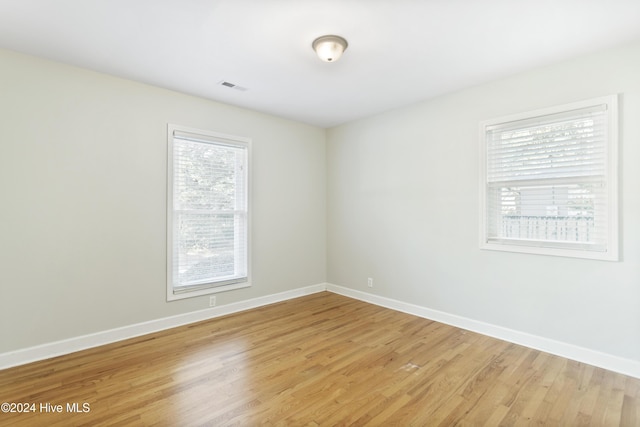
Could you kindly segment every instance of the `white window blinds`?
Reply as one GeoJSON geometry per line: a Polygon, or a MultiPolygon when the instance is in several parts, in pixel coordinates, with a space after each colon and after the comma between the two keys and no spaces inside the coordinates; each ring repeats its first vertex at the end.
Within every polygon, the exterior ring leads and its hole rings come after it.
{"type": "Polygon", "coordinates": [[[248,281],[248,142],[232,137],[209,133],[194,133],[170,127],[170,160],[171,164],[170,207],[170,273],[170,285],[173,294],[185,293],[248,281]]]}
{"type": "Polygon", "coordinates": [[[575,251],[571,256],[579,256],[577,252],[598,252],[604,254],[595,258],[608,258],[617,253],[614,231],[617,213],[615,192],[616,188],[615,153],[612,138],[615,96],[589,102],[551,109],[542,113],[516,119],[488,121],[483,125],[484,151],[484,243],[533,247],[575,251]]]}

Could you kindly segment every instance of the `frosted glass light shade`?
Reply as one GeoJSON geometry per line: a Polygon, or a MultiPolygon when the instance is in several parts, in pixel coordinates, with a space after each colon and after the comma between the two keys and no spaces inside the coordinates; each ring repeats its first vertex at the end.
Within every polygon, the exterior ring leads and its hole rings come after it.
{"type": "Polygon", "coordinates": [[[325,35],[327,36],[322,36],[314,40],[312,46],[320,59],[326,62],[335,62],[340,58],[348,46],[347,41],[342,37],[334,35],[325,35]]]}

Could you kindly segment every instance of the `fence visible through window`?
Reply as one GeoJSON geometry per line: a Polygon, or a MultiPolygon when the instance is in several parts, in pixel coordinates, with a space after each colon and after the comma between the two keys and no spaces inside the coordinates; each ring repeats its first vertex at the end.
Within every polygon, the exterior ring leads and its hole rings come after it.
{"type": "Polygon", "coordinates": [[[503,215],[501,223],[501,236],[505,238],[516,239],[538,240],[572,242],[591,242],[595,228],[595,222],[593,217],[559,216],[536,216],[514,215],[503,215]]]}

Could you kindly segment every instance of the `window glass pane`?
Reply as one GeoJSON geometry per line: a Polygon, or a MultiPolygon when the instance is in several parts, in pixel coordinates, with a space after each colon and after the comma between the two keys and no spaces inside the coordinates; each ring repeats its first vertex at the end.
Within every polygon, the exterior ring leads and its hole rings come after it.
{"type": "Polygon", "coordinates": [[[179,243],[176,252],[178,273],[177,282],[183,285],[195,284],[217,279],[234,276],[235,270],[235,220],[233,214],[218,215],[212,214],[182,213],[177,215],[175,231],[176,236],[173,240],[179,243]]]}
{"type": "Polygon", "coordinates": [[[513,186],[491,187],[488,193],[490,202],[489,209],[495,213],[490,216],[488,238],[521,239],[539,241],[574,243],[592,243],[594,250],[602,250],[606,245],[606,234],[602,234],[606,227],[606,213],[601,201],[606,196],[602,185],[591,183],[565,185],[513,186]]]}
{"type": "Polygon", "coordinates": [[[177,197],[173,200],[176,209],[201,209],[234,210],[237,202],[236,183],[237,176],[236,169],[238,157],[242,155],[240,150],[212,144],[178,140],[174,149],[174,193],[177,197]]]}
{"type": "Polygon", "coordinates": [[[218,143],[215,136],[176,131],[170,137],[170,150],[172,170],[170,181],[170,209],[172,245],[170,252],[171,279],[169,285],[169,294],[197,291],[247,281],[248,271],[248,176],[247,172],[248,144],[244,142],[234,142],[225,137],[218,143]]]}
{"type": "Polygon", "coordinates": [[[549,122],[526,127],[492,131],[487,134],[488,166],[488,182],[515,180],[601,175],[605,174],[605,112],[598,112],[586,117],[566,118],[559,122],[550,117],[549,122]]]}

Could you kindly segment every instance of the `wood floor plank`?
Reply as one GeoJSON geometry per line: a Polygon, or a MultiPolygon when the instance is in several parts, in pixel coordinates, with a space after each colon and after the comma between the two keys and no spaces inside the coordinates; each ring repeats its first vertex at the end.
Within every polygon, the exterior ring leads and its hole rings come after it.
{"type": "Polygon", "coordinates": [[[373,426],[530,425],[640,426],[640,380],[421,318],[325,292],[18,367],[0,371],[0,401],[37,405],[35,411],[24,413],[0,413],[0,426],[134,426],[143,425],[190,426],[316,426],[369,425],[373,426]],[[47,404],[63,406],[62,413],[46,412],[47,404]],[[67,409],[82,408],[86,403],[90,412],[71,412],[67,409]]]}

